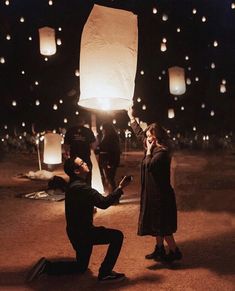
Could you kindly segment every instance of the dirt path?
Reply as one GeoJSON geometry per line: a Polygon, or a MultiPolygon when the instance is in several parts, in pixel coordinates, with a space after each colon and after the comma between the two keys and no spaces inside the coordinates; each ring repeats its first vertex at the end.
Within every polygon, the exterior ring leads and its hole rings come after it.
{"type": "MultiPolygon", "coordinates": [[[[119,177],[126,173],[134,175],[135,182],[128,189],[123,197],[120,205],[111,207],[107,211],[99,210],[95,218],[95,224],[121,229],[125,235],[124,245],[116,266],[115,270],[125,272],[129,279],[125,282],[111,285],[98,285],[96,278],[99,266],[106,250],[106,246],[95,246],[90,263],[90,270],[86,275],[80,276],[43,277],[27,285],[23,283],[28,270],[40,257],[45,256],[50,259],[71,258],[75,255],[65,235],[64,208],[63,202],[33,201],[14,197],[17,193],[34,190],[46,186],[45,182],[28,181],[24,179],[11,178],[18,173],[37,169],[36,158],[31,158],[27,156],[19,156],[17,160],[12,158],[5,162],[0,162],[0,247],[1,251],[0,262],[0,290],[112,290],[219,290],[235,290],[235,202],[235,155],[204,155],[184,153],[177,153],[175,157],[175,176],[174,181],[177,194],[179,223],[176,238],[184,256],[182,262],[170,266],[145,260],[144,255],[153,249],[154,241],[152,237],[138,237],[136,233],[139,205],[139,161],[141,157],[141,153],[131,153],[124,159],[118,173],[119,177]]],[[[61,169],[57,168],[58,174],[61,169]]]]}

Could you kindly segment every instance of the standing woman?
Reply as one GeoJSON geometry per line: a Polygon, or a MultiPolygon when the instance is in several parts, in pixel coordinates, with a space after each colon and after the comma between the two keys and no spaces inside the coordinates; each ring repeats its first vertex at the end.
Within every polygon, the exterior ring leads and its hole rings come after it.
{"type": "Polygon", "coordinates": [[[141,164],[141,193],[140,210],[138,228],[138,236],[150,235],[156,237],[156,244],[153,252],[145,256],[146,259],[162,260],[163,261],[172,262],[175,260],[179,260],[182,258],[182,254],[176,244],[173,234],[177,229],[177,210],[174,190],[170,183],[170,168],[171,160],[169,142],[169,138],[166,130],[156,123],[150,125],[143,131],[135,119],[132,107],[128,111],[128,115],[130,119],[132,128],[138,140],[144,142],[145,154],[141,164]],[[164,239],[168,245],[169,251],[167,255],[164,246],[164,239]]]}

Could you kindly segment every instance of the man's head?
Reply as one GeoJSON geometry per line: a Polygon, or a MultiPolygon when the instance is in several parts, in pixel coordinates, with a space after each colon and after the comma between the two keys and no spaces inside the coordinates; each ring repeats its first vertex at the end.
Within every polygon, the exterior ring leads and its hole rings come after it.
{"type": "Polygon", "coordinates": [[[86,176],[86,175],[89,171],[89,169],[87,165],[81,158],[77,157],[75,158],[70,158],[65,161],[64,166],[64,171],[71,179],[71,177],[75,177],[77,176],[82,177],[86,176]]]}

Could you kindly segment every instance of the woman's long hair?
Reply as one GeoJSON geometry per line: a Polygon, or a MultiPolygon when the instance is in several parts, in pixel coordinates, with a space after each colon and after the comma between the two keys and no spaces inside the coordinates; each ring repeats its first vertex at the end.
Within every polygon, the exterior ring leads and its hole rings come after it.
{"type": "MultiPolygon", "coordinates": [[[[170,138],[167,132],[167,130],[158,124],[157,123],[153,123],[148,126],[147,127],[144,131],[146,136],[147,131],[150,131],[152,135],[153,135],[156,137],[158,145],[163,148],[171,150],[170,149],[170,138]]],[[[147,138],[145,138],[144,145],[145,149],[146,148],[146,144],[147,138]]]]}

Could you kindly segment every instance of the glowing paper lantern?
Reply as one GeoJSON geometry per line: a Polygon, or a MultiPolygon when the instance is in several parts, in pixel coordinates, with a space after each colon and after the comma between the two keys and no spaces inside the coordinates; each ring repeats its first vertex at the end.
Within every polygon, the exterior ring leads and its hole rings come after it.
{"type": "Polygon", "coordinates": [[[128,108],[132,103],[132,99],[134,91],[134,84],[137,62],[137,39],[138,35],[137,28],[137,16],[130,12],[118,9],[94,5],[83,31],[82,35],[80,57],[80,84],[81,96],[78,104],[88,108],[106,110],[119,110],[128,108]]]}
{"type": "Polygon", "coordinates": [[[40,50],[40,53],[43,55],[47,56],[54,55],[56,52],[56,46],[55,35],[55,31],[53,28],[47,27],[43,27],[39,29],[40,50]]]}
{"type": "Polygon", "coordinates": [[[171,119],[175,117],[174,109],[170,108],[169,110],[168,108],[168,118],[171,119]]]}
{"type": "Polygon", "coordinates": [[[220,84],[220,93],[225,93],[226,91],[226,85],[224,84],[220,84]]]}
{"type": "Polygon", "coordinates": [[[180,67],[172,67],[168,69],[169,75],[169,83],[170,93],[174,95],[181,95],[185,93],[186,91],[185,76],[184,69],[180,67]]]}
{"type": "Polygon", "coordinates": [[[44,163],[49,164],[58,164],[62,163],[62,156],[61,143],[61,139],[62,139],[60,135],[55,133],[46,133],[44,137],[44,163]]]}

